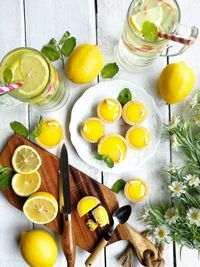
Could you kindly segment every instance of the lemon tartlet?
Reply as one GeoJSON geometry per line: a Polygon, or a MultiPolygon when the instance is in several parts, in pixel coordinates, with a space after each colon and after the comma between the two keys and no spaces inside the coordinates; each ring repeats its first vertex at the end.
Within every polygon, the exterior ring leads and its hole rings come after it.
{"type": "Polygon", "coordinates": [[[123,137],[120,135],[108,135],[103,137],[102,137],[98,145],[98,153],[110,157],[113,161],[114,163],[118,163],[122,162],[125,158],[127,153],[127,142],[124,137],[123,137]]]}
{"type": "Polygon", "coordinates": [[[132,126],[127,132],[125,136],[126,139],[128,143],[132,148],[137,149],[143,149],[147,147],[149,145],[150,141],[150,132],[145,128],[141,126],[140,127],[132,126]]]}
{"type": "Polygon", "coordinates": [[[80,128],[80,130],[82,137],[86,140],[91,143],[96,143],[101,139],[104,134],[105,131],[104,126],[100,119],[96,118],[90,118],[83,122],[80,128]]]}
{"type": "Polygon", "coordinates": [[[127,182],[124,189],[124,193],[125,195],[130,201],[137,202],[141,201],[145,199],[148,193],[148,187],[146,183],[142,180],[138,178],[134,178],[136,179],[132,179],[127,182]]]}
{"type": "Polygon", "coordinates": [[[125,122],[130,125],[136,125],[140,123],[145,120],[145,119],[147,115],[147,110],[143,103],[142,103],[138,101],[130,101],[123,107],[122,116],[125,122]]]}
{"type": "Polygon", "coordinates": [[[118,100],[111,98],[107,98],[103,100],[99,103],[99,104],[97,108],[97,113],[99,118],[103,121],[108,123],[112,123],[117,121],[120,119],[122,112],[122,108],[120,103],[118,100]]]}

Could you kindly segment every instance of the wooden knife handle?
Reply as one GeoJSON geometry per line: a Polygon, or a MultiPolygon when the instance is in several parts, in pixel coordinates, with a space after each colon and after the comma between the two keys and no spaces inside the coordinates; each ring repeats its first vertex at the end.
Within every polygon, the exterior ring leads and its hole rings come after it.
{"type": "Polygon", "coordinates": [[[86,267],[90,267],[93,266],[93,265],[95,262],[97,258],[106,245],[107,245],[108,241],[103,238],[97,245],[90,255],[85,262],[86,267]]]}
{"type": "MultiPolygon", "coordinates": [[[[64,252],[68,265],[68,267],[74,267],[75,263],[76,253],[76,248],[75,239],[72,228],[72,222],[70,217],[66,217],[68,218],[64,218],[63,223],[63,227],[62,244],[63,252],[64,252]]],[[[70,216],[69,214],[68,216],[70,216]]]]}

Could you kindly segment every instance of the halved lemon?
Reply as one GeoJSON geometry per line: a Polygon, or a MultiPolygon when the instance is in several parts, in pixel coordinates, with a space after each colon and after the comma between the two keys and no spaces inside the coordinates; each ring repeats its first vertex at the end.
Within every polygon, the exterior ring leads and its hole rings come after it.
{"type": "Polygon", "coordinates": [[[24,197],[29,196],[34,193],[38,190],[41,184],[41,176],[39,172],[37,171],[36,171],[29,174],[25,174],[17,173],[13,176],[11,184],[14,192],[18,195],[24,197]]]}
{"type": "Polygon", "coordinates": [[[109,135],[102,137],[98,145],[98,153],[110,157],[114,162],[115,163],[119,163],[124,160],[127,152],[127,143],[125,139],[125,138],[120,135],[109,135]]]}
{"type": "Polygon", "coordinates": [[[19,173],[26,174],[28,174],[38,170],[41,165],[41,159],[37,151],[31,147],[26,145],[21,145],[15,149],[12,159],[12,165],[15,171],[19,173]]]}
{"type": "Polygon", "coordinates": [[[149,9],[138,12],[135,14],[130,16],[130,21],[131,25],[137,32],[141,32],[144,22],[148,21],[149,22],[153,23],[158,27],[159,27],[162,21],[163,15],[163,10],[161,6],[160,5],[149,9]]]}
{"type": "Polygon", "coordinates": [[[58,205],[57,201],[53,195],[49,193],[45,192],[37,192],[32,195],[28,198],[24,204],[23,209],[23,211],[25,215],[31,222],[39,224],[45,224],[49,223],[55,219],[57,215],[58,211],[58,205]]]}
{"type": "Polygon", "coordinates": [[[121,116],[122,109],[121,105],[118,100],[111,98],[107,98],[103,100],[99,103],[99,104],[97,108],[97,113],[99,118],[105,122],[110,123],[112,123],[119,120],[121,116]]]}
{"type": "Polygon", "coordinates": [[[150,133],[146,128],[139,126],[141,127],[131,127],[127,132],[125,137],[128,143],[132,148],[137,149],[143,149],[147,147],[149,145],[150,141],[150,133]]]}
{"type": "Polygon", "coordinates": [[[135,125],[141,123],[146,118],[147,114],[147,110],[143,103],[142,103],[138,101],[131,101],[127,103],[123,108],[122,116],[125,122],[130,125],[135,125]]]}
{"type": "Polygon", "coordinates": [[[104,126],[100,119],[96,118],[90,118],[83,122],[80,128],[80,130],[82,137],[86,140],[91,143],[95,143],[99,141],[99,139],[103,136],[105,131],[104,126]]]}

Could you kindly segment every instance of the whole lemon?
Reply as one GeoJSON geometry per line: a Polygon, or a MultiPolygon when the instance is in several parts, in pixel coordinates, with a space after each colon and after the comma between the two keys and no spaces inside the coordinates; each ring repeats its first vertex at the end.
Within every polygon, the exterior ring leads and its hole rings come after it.
{"type": "Polygon", "coordinates": [[[87,44],[82,44],[84,45],[79,45],[72,53],[69,57],[66,63],[65,68],[65,73],[67,77],[75,83],[86,83],[90,82],[95,79],[95,78],[99,73],[101,70],[103,66],[103,55],[100,49],[97,45],[87,44]]]}
{"type": "Polygon", "coordinates": [[[162,98],[169,104],[173,104],[177,103],[181,101],[189,95],[192,90],[194,85],[195,77],[193,70],[184,62],[180,62],[178,63],[172,63],[165,67],[160,76],[159,81],[159,91],[162,98]]]}
{"type": "Polygon", "coordinates": [[[57,245],[55,241],[51,235],[47,232],[43,230],[33,230],[29,232],[22,232],[21,235],[20,248],[21,246],[21,252],[25,261],[32,267],[51,267],[55,264],[57,256],[58,248],[57,250],[57,245]]]}

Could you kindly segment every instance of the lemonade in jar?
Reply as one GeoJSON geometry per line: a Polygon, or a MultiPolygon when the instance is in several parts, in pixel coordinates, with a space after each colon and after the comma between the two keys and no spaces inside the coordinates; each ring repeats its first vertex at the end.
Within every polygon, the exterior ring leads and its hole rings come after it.
{"type": "Polygon", "coordinates": [[[22,47],[11,51],[4,57],[1,63],[0,70],[0,82],[5,85],[5,70],[9,70],[12,74],[12,78],[11,83],[20,82],[24,82],[23,86],[10,92],[9,91],[9,95],[20,101],[29,103],[34,105],[38,109],[45,111],[54,111],[62,107],[66,102],[69,96],[69,87],[66,80],[60,73],[52,64],[49,60],[38,51],[34,49],[22,47]]]}

